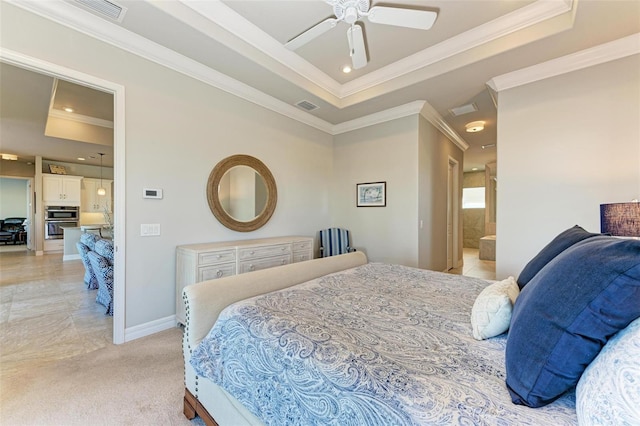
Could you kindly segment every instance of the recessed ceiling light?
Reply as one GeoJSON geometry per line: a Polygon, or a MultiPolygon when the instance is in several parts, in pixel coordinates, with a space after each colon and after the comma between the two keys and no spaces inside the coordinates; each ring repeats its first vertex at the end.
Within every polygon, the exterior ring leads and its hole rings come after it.
{"type": "Polygon", "coordinates": [[[467,132],[478,132],[483,131],[485,122],[483,121],[475,121],[467,124],[465,126],[467,132]]]}
{"type": "Polygon", "coordinates": [[[70,107],[64,107],[63,110],[69,113],[73,113],[74,111],[74,109],[70,107]]]}
{"type": "Polygon", "coordinates": [[[472,170],[472,171],[476,171],[479,169],[477,167],[473,167],[472,170]]]}
{"type": "Polygon", "coordinates": [[[85,161],[85,158],[83,157],[78,157],[77,160],[81,161],[85,161]]]}
{"type": "Polygon", "coordinates": [[[342,69],[342,72],[346,74],[346,73],[350,73],[352,70],[352,69],[349,65],[345,65],[342,69]]]}

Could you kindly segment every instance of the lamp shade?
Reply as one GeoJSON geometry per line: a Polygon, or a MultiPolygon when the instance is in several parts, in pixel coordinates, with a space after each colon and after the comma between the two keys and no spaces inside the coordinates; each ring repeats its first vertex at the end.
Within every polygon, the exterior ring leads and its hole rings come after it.
{"type": "Polygon", "coordinates": [[[601,228],[601,232],[615,236],[640,237],[640,202],[628,202],[624,203],[600,204],[601,228]]]}

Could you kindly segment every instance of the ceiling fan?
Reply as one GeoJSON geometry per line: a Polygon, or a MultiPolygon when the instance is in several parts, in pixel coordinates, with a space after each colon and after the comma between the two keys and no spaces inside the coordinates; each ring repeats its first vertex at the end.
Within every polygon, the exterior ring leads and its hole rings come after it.
{"type": "Polygon", "coordinates": [[[295,50],[336,26],[339,22],[343,21],[352,26],[347,31],[347,35],[353,68],[358,69],[367,65],[367,58],[362,29],[361,25],[355,25],[356,21],[366,18],[372,23],[389,25],[426,30],[431,28],[437,16],[437,12],[394,7],[378,6],[370,7],[370,0],[324,0],[333,7],[335,17],[326,19],[287,42],[284,46],[291,50],[295,50]]]}

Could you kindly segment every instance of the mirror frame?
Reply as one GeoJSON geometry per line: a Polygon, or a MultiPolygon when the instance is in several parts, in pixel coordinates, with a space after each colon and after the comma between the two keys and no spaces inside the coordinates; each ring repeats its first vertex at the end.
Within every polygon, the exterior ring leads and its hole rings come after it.
{"type": "Polygon", "coordinates": [[[220,161],[210,173],[207,183],[207,197],[209,206],[212,212],[221,224],[230,229],[241,232],[248,232],[256,230],[265,225],[274,213],[277,202],[277,189],[275,179],[266,165],[256,158],[248,155],[237,154],[226,158],[220,161]],[[221,180],[225,173],[235,166],[247,166],[252,168],[264,179],[267,190],[267,201],[265,206],[261,213],[253,220],[244,222],[236,220],[225,211],[220,201],[218,194],[218,188],[221,180]]]}

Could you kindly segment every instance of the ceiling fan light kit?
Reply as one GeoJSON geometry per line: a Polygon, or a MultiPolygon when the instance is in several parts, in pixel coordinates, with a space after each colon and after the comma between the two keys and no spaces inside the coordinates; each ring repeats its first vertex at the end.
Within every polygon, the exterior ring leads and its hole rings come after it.
{"type": "Polygon", "coordinates": [[[326,19],[299,35],[288,41],[284,46],[291,50],[295,50],[333,28],[340,22],[344,22],[350,25],[347,34],[350,55],[354,69],[365,67],[368,61],[361,24],[356,26],[357,21],[366,18],[372,23],[396,26],[424,30],[430,29],[437,18],[437,13],[432,11],[409,9],[398,7],[375,6],[370,8],[369,0],[324,0],[333,7],[335,17],[326,19]]]}

